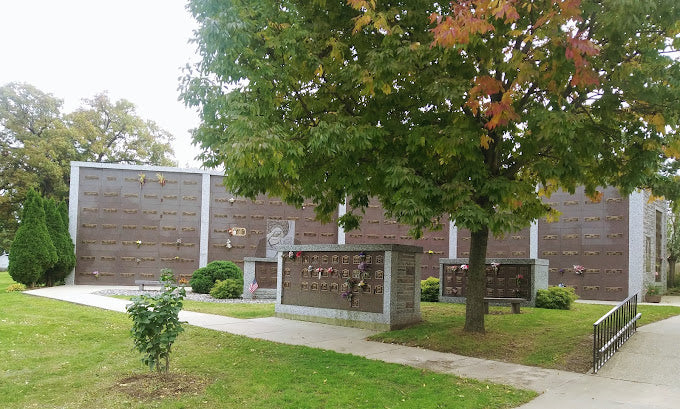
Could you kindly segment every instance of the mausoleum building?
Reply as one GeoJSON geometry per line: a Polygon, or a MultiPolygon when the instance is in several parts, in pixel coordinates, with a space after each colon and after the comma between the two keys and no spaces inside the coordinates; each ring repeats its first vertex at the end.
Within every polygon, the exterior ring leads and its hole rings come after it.
{"type": "MultiPolygon", "coordinates": [[[[77,266],[67,282],[78,284],[134,285],[134,280],[156,280],[162,268],[170,268],[181,278],[189,278],[194,270],[214,260],[231,260],[243,268],[245,258],[272,259],[278,246],[328,244],[374,245],[379,244],[419,246],[424,250],[419,260],[421,277],[439,276],[440,258],[466,258],[469,251],[470,233],[445,220],[437,231],[425,232],[423,239],[416,240],[408,236],[409,228],[385,217],[378,203],[371,203],[358,230],[345,232],[334,223],[322,224],[314,220],[314,204],[306,203],[301,210],[285,204],[280,199],[261,196],[253,201],[230,194],[223,185],[223,173],[198,169],[75,162],[71,165],[71,185],[69,202],[70,232],[76,247],[77,266]]],[[[543,218],[522,231],[489,240],[488,258],[548,259],[549,263],[549,285],[571,285],[582,299],[621,300],[630,294],[642,291],[649,282],[664,286],[667,269],[665,242],[667,204],[662,201],[650,202],[648,193],[638,191],[625,198],[613,188],[605,188],[601,200],[596,202],[587,198],[581,189],[573,195],[559,191],[546,201],[563,214],[558,221],[550,223],[543,218]],[[575,273],[573,265],[581,265],[586,269],[580,274],[575,273]]],[[[277,279],[274,264],[263,263],[254,273],[261,290],[275,289],[277,279]]],[[[334,216],[334,221],[346,211],[342,204],[334,216]]]]}

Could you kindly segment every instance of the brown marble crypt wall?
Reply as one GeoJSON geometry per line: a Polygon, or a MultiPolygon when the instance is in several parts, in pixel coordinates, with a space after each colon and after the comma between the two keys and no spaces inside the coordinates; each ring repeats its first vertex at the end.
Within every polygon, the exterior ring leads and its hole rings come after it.
{"type": "Polygon", "coordinates": [[[549,285],[563,284],[574,288],[579,296],[586,299],[620,300],[627,296],[628,286],[628,235],[629,211],[628,199],[621,197],[615,188],[602,189],[603,196],[597,202],[587,198],[582,188],[573,195],[566,192],[559,191],[546,200],[551,206],[562,213],[558,221],[549,223],[545,218],[540,220],[538,232],[538,258],[549,259],[549,285]],[[580,276],[574,272],[573,265],[582,265],[586,270],[580,276]]]}
{"type": "Polygon", "coordinates": [[[408,233],[410,228],[385,217],[383,210],[377,201],[372,200],[364,215],[359,229],[346,233],[346,244],[396,244],[411,245],[422,247],[424,251],[421,263],[421,278],[434,277],[439,277],[439,259],[448,257],[449,235],[449,222],[447,218],[443,218],[440,224],[440,230],[423,232],[423,237],[419,239],[413,239],[408,233]]]}
{"type": "Polygon", "coordinates": [[[81,167],[78,203],[78,221],[76,247],[77,260],[75,284],[134,284],[134,280],[157,279],[162,268],[171,268],[177,276],[187,278],[198,267],[199,253],[201,178],[200,174],[176,172],[151,173],[132,170],[104,169],[81,167]]]}
{"type": "MultiPolygon", "coordinates": [[[[79,166],[76,238],[77,265],[75,271],[75,284],[133,284],[136,279],[157,279],[162,268],[170,268],[180,277],[188,278],[200,266],[201,210],[203,176],[202,172],[138,170],[139,168],[79,166]]],[[[538,258],[550,260],[549,285],[563,284],[574,287],[578,295],[585,299],[619,300],[628,294],[629,201],[612,188],[605,188],[599,201],[591,201],[580,188],[574,195],[559,191],[545,201],[562,213],[558,222],[550,222],[543,218],[538,224],[538,258]],[[586,269],[582,275],[574,274],[573,264],[583,265],[586,269]]],[[[225,190],[221,175],[210,175],[209,230],[207,236],[207,261],[230,260],[243,267],[243,257],[267,257],[272,255],[270,249],[284,236],[290,241],[279,244],[337,244],[339,239],[336,223],[322,224],[314,221],[314,205],[308,202],[301,210],[285,204],[278,199],[262,196],[253,201],[234,196],[225,190]],[[289,236],[267,235],[278,228],[289,236]]],[[[442,218],[441,230],[424,232],[423,239],[415,240],[408,235],[409,228],[387,218],[378,203],[374,201],[367,207],[360,229],[345,233],[345,244],[404,244],[422,247],[421,278],[439,275],[439,259],[449,257],[449,221],[442,218]]],[[[487,258],[529,258],[531,238],[529,228],[498,238],[490,237],[487,258]]],[[[460,228],[457,232],[456,257],[469,257],[470,232],[460,228]]],[[[275,287],[275,271],[271,265],[256,273],[261,286],[275,287]]]]}

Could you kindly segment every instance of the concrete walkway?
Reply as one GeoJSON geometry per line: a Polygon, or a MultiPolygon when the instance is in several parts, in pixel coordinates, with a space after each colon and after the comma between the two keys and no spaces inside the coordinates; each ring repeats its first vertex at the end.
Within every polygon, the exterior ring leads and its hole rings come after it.
{"type": "MultiPolygon", "coordinates": [[[[680,407],[680,377],[676,376],[680,363],[680,316],[642,327],[596,375],[545,369],[474,358],[404,346],[367,341],[365,338],[375,333],[374,331],[275,318],[240,319],[186,311],[182,311],[179,318],[194,326],[288,344],[301,345],[363,356],[367,358],[400,364],[537,391],[542,395],[520,408],[527,409],[622,409],[676,409],[680,407]]],[[[122,312],[129,301],[91,294],[96,291],[111,287],[93,286],[61,286],[27,291],[29,294],[122,312]]],[[[680,297],[664,297],[663,303],[680,305],[680,297]]]]}

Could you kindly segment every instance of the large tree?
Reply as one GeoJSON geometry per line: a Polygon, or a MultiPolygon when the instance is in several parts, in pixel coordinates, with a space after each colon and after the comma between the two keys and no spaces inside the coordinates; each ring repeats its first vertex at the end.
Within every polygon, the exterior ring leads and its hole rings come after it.
{"type": "Polygon", "coordinates": [[[0,87],[0,174],[0,249],[7,251],[16,231],[21,207],[29,189],[33,188],[45,195],[63,198],[68,195],[68,177],[69,161],[75,159],[74,144],[66,134],[60,111],[62,101],[27,84],[12,84],[0,87]]]}
{"type": "Polygon", "coordinates": [[[90,99],[83,100],[84,106],[66,116],[67,123],[73,133],[73,137],[77,145],[79,160],[104,163],[147,164],[170,166],[177,165],[171,156],[173,152],[170,144],[174,138],[171,134],[159,127],[155,122],[143,119],[137,115],[135,105],[126,100],[110,101],[106,93],[101,93],[90,99]]]}
{"type": "Polygon", "coordinates": [[[389,216],[414,227],[415,236],[447,215],[461,227],[471,230],[470,266],[467,284],[466,331],[484,332],[484,265],[488,236],[524,228],[540,216],[557,216],[541,199],[559,188],[572,191],[581,184],[594,200],[598,200],[598,186],[616,185],[625,193],[644,186],[669,194],[675,162],[665,160],[678,152],[676,136],[680,95],[680,65],[670,57],[680,44],[678,36],[680,8],[676,0],[616,1],[544,0],[462,0],[453,2],[349,0],[303,1],[193,0],[189,6],[199,24],[196,39],[202,58],[183,79],[183,96],[187,104],[202,109],[202,123],[193,136],[203,146],[206,165],[225,165],[227,188],[249,198],[266,191],[298,206],[306,198],[315,202],[318,215],[323,221],[348,197],[348,213],[339,220],[345,228],[357,227],[358,217],[371,196],[379,199],[389,216]]]}
{"type": "Polygon", "coordinates": [[[28,84],[10,83],[0,87],[0,251],[8,250],[17,228],[21,206],[29,189],[34,188],[44,196],[62,200],[68,197],[70,162],[74,160],[99,162],[168,165],[175,164],[172,160],[173,151],[169,144],[173,137],[151,121],[145,120],[137,115],[133,104],[124,100],[111,102],[105,94],[99,94],[92,99],[84,101],[84,106],[69,114],[62,113],[62,101],[28,84]]]}

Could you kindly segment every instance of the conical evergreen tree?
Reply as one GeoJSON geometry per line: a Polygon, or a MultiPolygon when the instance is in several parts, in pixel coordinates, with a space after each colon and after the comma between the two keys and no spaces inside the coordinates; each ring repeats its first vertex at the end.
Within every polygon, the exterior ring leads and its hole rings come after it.
{"type": "Polygon", "coordinates": [[[10,250],[8,271],[13,280],[31,287],[40,280],[46,270],[54,265],[57,260],[56,251],[46,227],[45,214],[42,204],[42,199],[32,188],[28,193],[23,208],[20,226],[16,234],[10,250]]]}
{"type": "Polygon", "coordinates": [[[75,247],[69,232],[69,223],[68,206],[65,201],[61,201],[57,207],[58,212],[62,220],[62,223],[65,241],[66,244],[64,248],[65,253],[64,256],[64,266],[66,270],[66,276],[75,268],[76,262],[75,251],[75,247]]]}
{"type": "Polygon", "coordinates": [[[69,249],[61,215],[53,198],[43,200],[43,208],[45,212],[45,216],[47,229],[57,254],[57,261],[52,267],[47,269],[41,280],[48,286],[53,286],[56,282],[65,278],[70,270],[68,266],[69,261],[68,256],[69,250],[72,252],[72,249],[69,249]]]}

